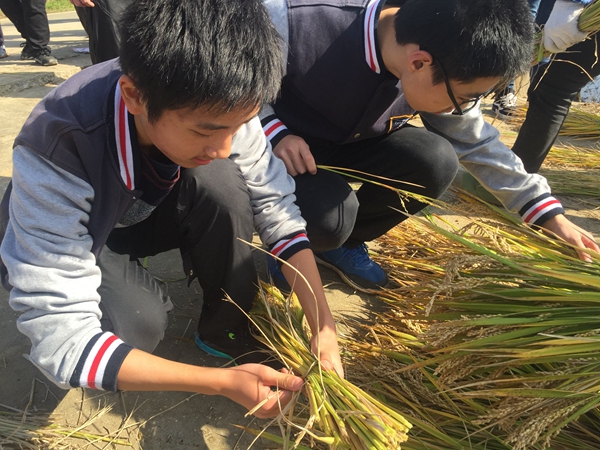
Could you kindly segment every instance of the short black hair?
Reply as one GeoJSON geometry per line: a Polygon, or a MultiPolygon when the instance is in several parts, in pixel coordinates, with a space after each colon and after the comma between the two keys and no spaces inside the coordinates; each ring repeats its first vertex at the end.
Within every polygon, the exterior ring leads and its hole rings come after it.
{"type": "Polygon", "coordinates": [[[165,110],[206,107],[218,114],[227,112],[234,108],[250,109],[274,101],[279,91],[283,70],[280,38],[261,0],[135,0],[125,11],[120,24],[121,43],[120,50],[120,64],[124,74],[132,78],[147,109],[149,121],[155,122],[165,110]]]}
{"type": "MultiPolygon", "coordinates": [[[[422,49],[429,52],[442,66],[448,78],[464,82],[471,82],[478,78],[500,77],[507,81],[526,72],[530,67],[533,55],[533,38],[534,34],[533,19],[526,0],[408,0],[395,15],[396,40],[398,44],[416,43],[422,49]]],[[[443,81],[443,76],[438,66],[433,64],[433,83],[437,84],[443,81]]]]}

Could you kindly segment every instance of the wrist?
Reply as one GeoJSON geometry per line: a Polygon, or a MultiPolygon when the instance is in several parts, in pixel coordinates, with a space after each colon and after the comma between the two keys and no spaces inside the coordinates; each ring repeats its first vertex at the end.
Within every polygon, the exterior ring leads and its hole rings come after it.
{"type": "Polygon", "coordinates": [[[197,392],[207,395],[219,395],[228,397],[228,393],[231,391],[231,387],[234,383],[231,371],[227,368],[213,368],[197,366],[198,370],[197,375],[197,386],[202,386],[197,392]]]}

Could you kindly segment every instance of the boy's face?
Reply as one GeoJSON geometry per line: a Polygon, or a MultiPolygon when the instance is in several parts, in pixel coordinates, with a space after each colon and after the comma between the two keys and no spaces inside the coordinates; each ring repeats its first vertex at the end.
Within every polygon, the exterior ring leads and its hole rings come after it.
{"type": "Polygon", "coordinates": [[[193,110],[187,109],[165,110],[157,121],[150,123],[144,114],[136,115],[135,120],[139,143],[143,150],[155,148],[176,164],[188,169],[208,164],[215,159],[223,159],[229,157],[231,150],[232,139],[235,133],[246,123],[256,116],[259,108],[247,109],[235,109],[229,112],[217,115],[213,112],[209,112],[204,106],[193,110]]]}
{"type": "Polygon", "coordinates": [[[233,136],[239,129],[257,115],[259,108],[234,109],[226,113],[217,114],[206,107],[201,107],[194,109],[186,108],[164,111],[157,121],[149,122],[146,107],[141,101],[135,85],[131,79],[124,75],[119,81],[123,98],[129,111],[133,114],[139,143],[141,150],[150,155],[158,150],[173,162],[184,168],[193,168],[208,164],[215,159],[223,159],[230,156],[233,136]]]}
{"type": "Polygon", "coordinates": [[[468,83],[464,83],[454,80],[448,80],[448,85],[443,82],[434,85],[431,75],[422,81],[412,80],[403,80],[402,85],[406,100],[411,107],[417,111],[434,113],[438,114],[443,113],[449,113],[457,109],[451,97],[454,96],[455,101],[461,109],[467,109],[472,108],[473,104],[479,100],[483,94],[487,93],[502,80],[499,78],[481,78],[468,83]]]}
{"type": "Polygon", "coordinates": [[[409,105],[416,111],[435,113],[449,113],[456,109],[450,94],[451,92],[459,106],[464,105],[468,107],[469,103],[487,93],[501,81],[501,77],[487,78],[480,78],[471,82],[465,83],[454,80],[448,80],[449,89],[445,82],[433,85],[433,57],[427,51],[421,50],[416,44],[410,44],[403,46],[393,43],[381,48],[385,68],[400,80],[405,98],[409,105]]]}

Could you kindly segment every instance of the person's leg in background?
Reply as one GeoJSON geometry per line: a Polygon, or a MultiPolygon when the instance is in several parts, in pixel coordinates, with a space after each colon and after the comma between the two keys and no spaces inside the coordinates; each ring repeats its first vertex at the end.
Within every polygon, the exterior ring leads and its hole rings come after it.
{"type": "Polygon", "coordinates": [[[93,65],[102,62],[118,57],[119,53],[119,38],[118,23],[123,12],[130,3],[130,1],[104,0],[96,0],[94,8],[88,7],[76,7],[77,14],[89,38],[89,43],[90,55],[93,65]]]}
{"type": "Polygon", "coordinates": [[[23,13],[23,9],[20,0],[0,0],[0,9],[3,13],[11,22],[15,27],[20,34],[22,38],[26,40],[26,43],[21,45],[27,45],[28,38],[25,26],[25,21],[23,13]]]}
{"type": "Polygon", "coordinates": [[[600,74],[600,64],[597,64],[598,34],[597,34],[571,47],[565,52],[556,55],[555,59],[541,66],[531,81],[528,93],[529,105],[525,120],[522,125],[512,150],[521,158],[528,172],[533,173],[538,171],[556,139],[573,101],[581,89],[592,79],[600,74]]]}
{"type": "Polygon", "coordinates": [[[51,54],[50,46],[48,46],[50,38],[50,32],[46,8],[46,0],[24,0],[20,1],[12,0],[0,0],[0,8],[26,40],[26,43],[21,55],[21,59],[30,59],[43,66],[56,65],[58,61],[51,54]]]}
{"type": "MultiPolygon", "coordinates": [[[[517,110],[517,103],[518,97],[515,88],[515,80],[511,80],[507,85],[502,87],[494,92],[494,100],[492,106],[492,112],[502,119],[510,118],[516,114],[517,110]]],[[[527,0],[532,14],[532,18],[535,19],[537,15],[541,0],[527,0]]]]}
{"type": "Polygon", "coordinates": [[[4,41],[4,37],[3,32],[1,26],[0,27],[0,59],[8,57],[8,55],[5,48],[4,41]]]}

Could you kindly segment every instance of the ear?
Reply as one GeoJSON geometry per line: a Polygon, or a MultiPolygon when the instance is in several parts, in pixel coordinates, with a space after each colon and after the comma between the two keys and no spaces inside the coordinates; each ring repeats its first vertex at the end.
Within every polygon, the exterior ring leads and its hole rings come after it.
{"type": "Polygon", "coordinates": [[[429,69],[433,63],[433,59],[432,55],[428,52],[424,50],[418,50],[414,51],[409,54],[406,61],[408,70],[415,73],[423,71],[429,69]]]}
{"type": "Polygon", "coordinates": [[[121,94],[127,108],[130,113],[134,115],[146,114],[146,109],[143,103],[140,98],[139,92],[134,82],[130,77],[126,75],[122,75],[119,80],[119,85],[121,90],[121,94]]]}

